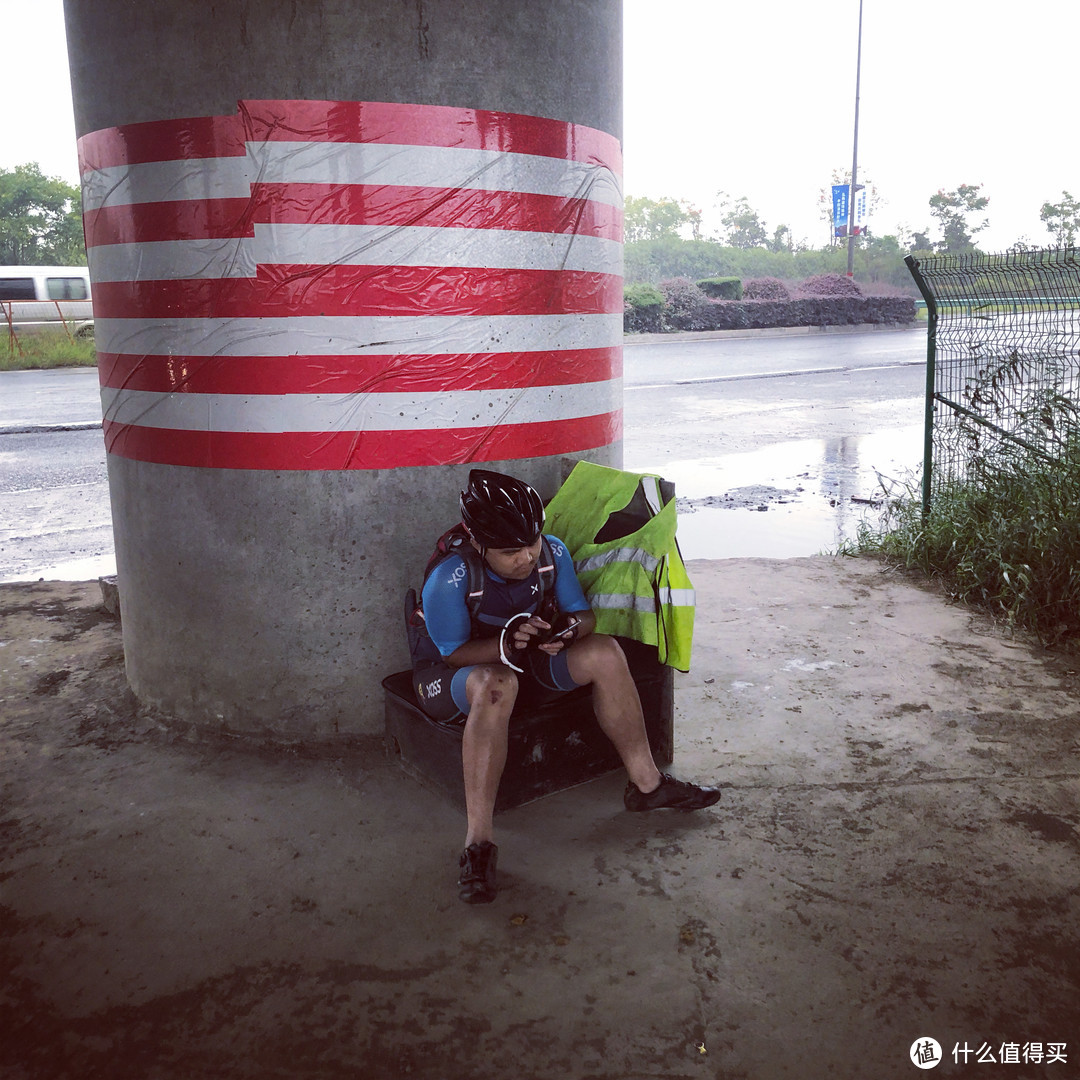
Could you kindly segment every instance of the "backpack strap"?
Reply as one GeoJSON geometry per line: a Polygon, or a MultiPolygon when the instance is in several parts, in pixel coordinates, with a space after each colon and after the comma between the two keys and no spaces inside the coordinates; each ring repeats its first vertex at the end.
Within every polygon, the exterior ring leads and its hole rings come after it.
{"type": "Polygon", "coordinates": [[[467,585],[466,604],[471,622],[476,623],[484,594],[485,577],[484,563],[482,558],[471,545],[465,545],[456,552],[465,560],[468,576],[467,585]]]}
{"type": "Polygon", "coordinates": [[[537,566],[540,589],[537,610],[541,617],[549,620],[555,615],[555,602],[554,591],[558,571],[551,545],[546,536],[541,533],[541,549],[537,566]]]}
{"type": "Polygon", "coordinates": [[[554,554],[550,543],[545,535],[541,534],[541,550],[537,567],[540,583],[540,597],[542,601],[547,593],[553,590],[557,575],[557,568],[555,564],[554,554]]]}

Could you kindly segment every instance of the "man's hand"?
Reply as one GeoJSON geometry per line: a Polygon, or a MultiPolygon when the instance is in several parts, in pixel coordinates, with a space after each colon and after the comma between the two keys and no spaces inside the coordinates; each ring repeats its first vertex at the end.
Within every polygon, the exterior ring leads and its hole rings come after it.
{"type": "Polygon", "coordinates": [[[551,630],[551,624],[534,614],[529,618],[518,623],[513,630],[512,639],[514,650],[523,650],[533,647],[552,654],[557,653],[562,647],[561,642],[554,650],[550,647],[552,642],[546,640],[551,630]]]}
{"type": "Polygon", "coordinates": [[[522,619],[513,629],[511,636],[514,650],[522,650],[532,647],[553,656],[559,653],[573,641],[577,635],[577,628],[580,621],[576,616],[569,616],[566,620],[567,626],[555,633],[552,624],[535,615],[526,620],[522,619]]]}

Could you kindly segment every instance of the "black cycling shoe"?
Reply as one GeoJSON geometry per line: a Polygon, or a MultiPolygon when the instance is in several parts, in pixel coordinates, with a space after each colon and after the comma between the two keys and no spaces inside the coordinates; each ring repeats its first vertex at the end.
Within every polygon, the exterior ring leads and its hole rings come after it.
{"type": "Polygon", "coordinates": [[[714,787],[701,786],[688,782],[678,780],[667,774],[661,774],[661,781],[659,786],[651,792],[642,793],[633,782],[628,782],[624,795],[624,805],[628,811],[638,812],[666,808],[690,811],[712,806],[721,799],[721,789],[714,787]]]}
{"type": "Polygon", "coordinates": [[[490,903],[495,899],[497,891],[496,880],[497,846],[490,842],[485,841],[469,845],[460,856],[459,864],[461,871],[458,882],[460,899],[469,904],[490,903]]]}

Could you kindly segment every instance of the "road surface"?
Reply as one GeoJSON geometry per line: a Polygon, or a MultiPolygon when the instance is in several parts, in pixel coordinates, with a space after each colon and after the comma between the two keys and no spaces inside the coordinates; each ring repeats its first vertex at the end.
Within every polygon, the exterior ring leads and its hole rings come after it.
{"type": "MultiPolygon", "coordinates": [[[[921,456],[925,330],[629,344],[625,350],[625,468],[658,472],[675,481],[680,498],[680,542],[688,559],[755,555],[784,558],[831,550],[852,535],[876,492],[878,471],[895,479],[910,478],[921,456]]],[[[96,369],[0,373],[0,580],[52,577],[86,579],[114,571],[111,524],[96,369]]]]}

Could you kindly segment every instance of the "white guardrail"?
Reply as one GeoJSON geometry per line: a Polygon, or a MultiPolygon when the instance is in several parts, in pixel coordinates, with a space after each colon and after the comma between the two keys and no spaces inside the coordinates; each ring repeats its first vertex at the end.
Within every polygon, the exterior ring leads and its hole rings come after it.
{"type": "Polygon", "coordinates": [[[9,336],[15,338],[24,333],[36,333],[45,330],[65,331],[71,337],[93,334],[94,322],[92,300],[59,300],[45,301],[23,300],[0,300],[0,328],[6,328],[9,336]]]}

